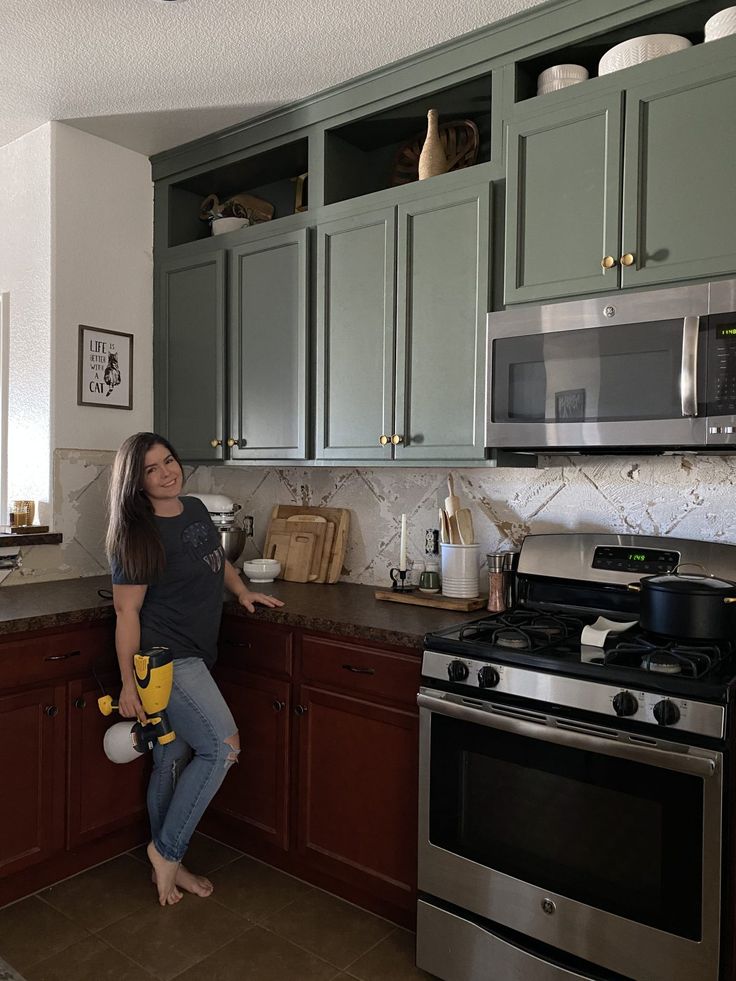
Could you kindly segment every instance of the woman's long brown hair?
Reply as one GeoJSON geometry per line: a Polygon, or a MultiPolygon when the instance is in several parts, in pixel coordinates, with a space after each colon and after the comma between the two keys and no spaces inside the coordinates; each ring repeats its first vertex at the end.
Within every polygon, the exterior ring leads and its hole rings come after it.
{"type": "Polygon", "coordinates": [[[109,491],[109,520],[106,538],[106,551],[109,559],[116,562],[131,583],[146,584],[153,582],[163,572],[165,565],[165,553],[154,520],[153,507],[142,489],[145,455],[154,445],[161,444],[182,467],[181,461],[174,447],[162,436],[149,432],[133,434],[125,440],[117,452],[113,465],[109,491]]]}

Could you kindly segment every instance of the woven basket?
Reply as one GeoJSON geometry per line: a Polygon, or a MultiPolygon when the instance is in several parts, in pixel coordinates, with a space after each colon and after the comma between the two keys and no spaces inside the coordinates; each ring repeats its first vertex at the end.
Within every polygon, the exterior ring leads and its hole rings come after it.
{"type": "MultiPolygon", "coordinates": [[[[443,122],[438,128],[448,164],[447,168],[448,172],[474,165],[477,161],[480,142],[478,130],[476,124],[470,120],[443,122]]],[[[391,174],[391,184],[395,186],[418,180],[418,162],[426,136],[425,131],[414,137],[397,151],[394,157],[391,174]]]]}

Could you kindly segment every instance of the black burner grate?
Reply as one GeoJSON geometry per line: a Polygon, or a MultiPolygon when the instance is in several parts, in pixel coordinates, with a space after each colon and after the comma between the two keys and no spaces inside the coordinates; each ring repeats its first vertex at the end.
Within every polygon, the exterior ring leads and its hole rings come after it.
{"type": "Polygon", "coordinates": [[[527,610],[516,610],[500,614],[472,623],[461,629],[459,639],[487,644],[505,649],[532,652],[540,651],[560,641],[579,637],[587,621],[570,614],[557,614],[527,610]]]}
{"type": "Polygon", "coordinates": [[[733,645],[729,642],[708,644],[689,644],[676,640],[669,641],[662,638],[640,636],[631,640],[621,641],[605,653],[602,662],[608,665],[618,665],[661,674],[680,674],[685,677],[698,678],[705,676],[714,666],[734,653],[733,645]]]}

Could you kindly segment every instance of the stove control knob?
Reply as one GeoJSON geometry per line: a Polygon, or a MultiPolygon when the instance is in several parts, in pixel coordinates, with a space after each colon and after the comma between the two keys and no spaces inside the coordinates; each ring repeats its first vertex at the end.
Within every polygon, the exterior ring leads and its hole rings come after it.
{"type": "Polygon", "coordinates": [[[613,696],[612,705],[617,716],[621,717],[632,716],[636,714],[638,710],[638,702],[634,695],[627,691],[622,691],[613,696]]]}
{"type": "Polygon", "coordinates": [[[492,688],[497,686],[500,680],[499,672],[494,667],[487,665],[480,668],[478,672],[478,683],[480,688],[492,688]]]}
{"type": "Polygon", "coordinates": [[[654,717],[659,725],[667,726],[676,724],[680,718],[680,711],[676,704],[666,698],[654,705],[653,710],[654,717]]]}
{"type": "Polygon", "coordinates": [[[453,682],[460,682],[464,681],[468,678],[469,672],[468,666],[463,661],[457,660],[453,660],[448,665],[447,671],[449,680],[453,682]]]}

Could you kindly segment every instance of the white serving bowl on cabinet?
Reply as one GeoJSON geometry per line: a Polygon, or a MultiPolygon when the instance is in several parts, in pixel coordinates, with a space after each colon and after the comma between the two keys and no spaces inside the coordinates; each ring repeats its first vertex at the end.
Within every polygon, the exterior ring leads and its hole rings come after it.
{"type": "Polygon", "coordinates": [[[736,6],[731,6],[720,11],[713,15],[705,24],[705,36],[704,40],[707,42],[736,33],[736,6]]]}
{"type": "Polygon", "coordinates": [[[599,76],[604,75],[643,63],[653,59],[685,49],[691,46],[691,42],[686,38],[678,35],[668,34],[653,34],[633,38],[616,45],[610,49],[604,54],[599,63],[599,76]]]}
{"type": "Polygon", "coordinates": [[[537,94],[540,95],[565,88],[585,80],[589,78],[588,70],[582,66],[573,64],[563,64],[548,68],[539,74],[537,81],[537,94]]]}

